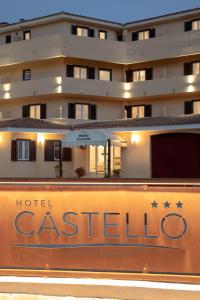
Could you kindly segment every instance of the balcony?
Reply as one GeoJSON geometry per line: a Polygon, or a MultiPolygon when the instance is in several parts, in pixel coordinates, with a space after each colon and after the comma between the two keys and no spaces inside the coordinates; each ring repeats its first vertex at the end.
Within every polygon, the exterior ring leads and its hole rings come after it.
{"type": "Polygon", "coordinates": [[[36,38],[31,39],[25,41],[23,40],[0,46],[0,66],[4,66],[8,65],[54,58],[59,57],[69,57],[109,62],[120,63],[126,63],[126,44],[124,43],[112,40],[100,40],[96,38],[79,37],[68,34],[61,34],[59,35],[52,35],[36,38]]]}
{"type": "Polygon", "coordinates": [[[189,76],[185,76],[171,77],[140,82],[134,83],[124,83],[124,98],[130,99],[143,98],[149,96],[147,97],[166,96],[172,96],[178,94],[193,93],[200,92],[200,75],[191,75],[189,76]]]}
{"type": "Polygon", "coordinates": [[[78,97],[86,96],[90,96],[112,98],[119,99],[123,98],[123,89],[124,83],[120,82],[92,80],[84,80],[71,78],[61,77],[51,77],[53,78],[37,79],[38,80],[23,81],[12,83],[8,83],[0,85],[0,99],[7,99],[27,97],[34,97],[42,95],[56,95],[62,94],[80,96],[78,97]]]}
{"type": "Polygon", "coordinates": [[[110,81],[88,80],[84,80],[72,78],[60,77],[56,77],[41,79],[11,83],[3,84],[0,87],[0,99],[7,99],[39,96],[44,95],[64,95],[80,97],[88,96],[98,98],[121,100],[124,99],[131,99],[161,96],[172,96],[176,94],[193,93],[200,92],[200,75],[189,75],[191,76],[167,77],[169,78],[158,79],[134,83],[129,83],[110,81]]]}
{"type": "Polygon", "coordinates": [[[151,61],[158,60],[166,59],[175,57],[179,57],[187,55],[192,55],[200,53],[200,31],[192,31],[188,32],[184,32],[180,34],[176,34],[168,36],[160,37],[142,41],[130,42],[127,45],[127,63],[135,63],[151,61]]]}

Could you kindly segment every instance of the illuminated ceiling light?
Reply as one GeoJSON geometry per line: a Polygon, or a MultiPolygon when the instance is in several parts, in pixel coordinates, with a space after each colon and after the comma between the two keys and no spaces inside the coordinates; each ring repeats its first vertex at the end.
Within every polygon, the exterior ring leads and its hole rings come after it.
{"type": "Polygon", "coordinates": [[[135,134],[132,134],[131,137],[131,142],[132,144],[136,144],[140,142],[141,139],[139,135],[135,134]]]}

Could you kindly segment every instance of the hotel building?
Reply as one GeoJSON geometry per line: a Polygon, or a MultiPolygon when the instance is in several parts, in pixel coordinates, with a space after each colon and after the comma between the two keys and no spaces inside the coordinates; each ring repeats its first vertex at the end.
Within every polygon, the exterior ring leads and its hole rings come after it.
{"type": "Polygon", "coordinates": [[[57,172],[65,178],[74,177],[76,169],[81,167],[85,169],[87,177],[102,177],[120,173],[121,178],[200,178],[200,49],[200,8],[123,24],[69,14],[64,12],[29,20],[21,19],[18,23],[10,24],[6,22],[0,23],[0,178],[54,178],[57,172]]]}

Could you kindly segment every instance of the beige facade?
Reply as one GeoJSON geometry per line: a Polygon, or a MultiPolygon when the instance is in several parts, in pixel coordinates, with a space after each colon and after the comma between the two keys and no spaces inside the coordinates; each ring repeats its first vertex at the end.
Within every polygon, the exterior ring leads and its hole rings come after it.
{"type": "MultiPolygon", "coordinates": [[[[0,120],[30,117],[30,107],[45,105],[45,112],[41,118],[58,123],[72,125],[82,123],[133,118],[134,114],[132,107],[142,106],[143,114],[136,117],[161,117],[178,116],[186,114],[200,113],[200,71],[200,20],[200,10],[196,9],[146,20],[122,24],[62,13],[31,20],[23,20],[15,24],[0,24],[0,120]],[[186,112],[186,106],[188,102],[192,103],[190,112],[186,112]],[[147,115],[145,111],[147,106],[149,110],[147,115]],[[105,39],[100,38],[101,32],[105,39]],[[190,69],[188,73],[188,64],[190,69]]],[[[36,178],[55,177],[55,161],[50,162],[44,161],[44,143],[39,143],[37,130],[22,130],[15,133],[8,129],[1,132],[1,164],[0,177],[25,177],[36,178]],[[11,161],[11,141],[16,139],[32,140],[36,142],[36,161],[11,161]]],[[[150,137],[156,132],[148,131],[140,131],[140,143],[136,146],[131,143],[131,129],[122,133],[120,129],[115,131],[127,142],[127,148],[121,148],[121,177],[151,178],[151,168],[150,137]]],[[[89,148],[75,147],[72,152],[72,160],[68,162],[63,162],[63,177],[73,177],[75,169],[82,166],[90,176],[91,154],[89,148]]],[[[65,134],[47,132],[43,131],[46,140],[60,140],[64,139],[65,134]]],[[[157,130],[156,134],[164,132],[157,130]]]]}

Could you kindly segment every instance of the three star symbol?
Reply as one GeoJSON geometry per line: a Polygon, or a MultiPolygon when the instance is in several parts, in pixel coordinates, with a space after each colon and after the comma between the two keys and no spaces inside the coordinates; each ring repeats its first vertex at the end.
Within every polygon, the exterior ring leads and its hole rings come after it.
{"type": "MultiPolygon", "coordinates": [[[[163,203],[164,208],[170,208],[171,204],[170,202],[166,201],[163,203]]],[[[154,200],[151,204],[152,208],[157,208],[159,204],[154,200]]],[[[179,200],[180,201],[176,203],[176,207],[179,208],[183,208],[183,203],[179,200]]]]}

